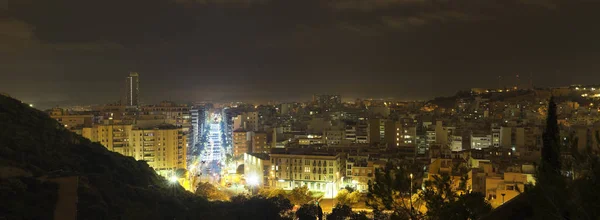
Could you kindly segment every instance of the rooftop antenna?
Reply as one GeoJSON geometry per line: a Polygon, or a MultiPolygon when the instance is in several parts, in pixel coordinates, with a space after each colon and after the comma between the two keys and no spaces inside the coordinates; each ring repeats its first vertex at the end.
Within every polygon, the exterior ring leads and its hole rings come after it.
{"type": "Polygon", "coordinates": [[[502,85],[501,80],[502,80],[502,76],[500,76],[502,75],[498,76],[498,88],[501,89],[502,89],[502,85]]]}

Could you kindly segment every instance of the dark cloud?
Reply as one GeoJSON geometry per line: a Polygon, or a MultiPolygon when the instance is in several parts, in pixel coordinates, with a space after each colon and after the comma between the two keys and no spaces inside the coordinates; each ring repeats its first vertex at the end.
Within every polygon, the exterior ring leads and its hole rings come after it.
{"type": "Polygon", "coordinates": [[[600,18],[598,1],[572,0],[517,0],[495,1],[465,0],[301,0],[116,0],[94,1],[70,0],[0,0],[0,56],[4,63],[0,63],[0,89],[33,100],[43,98],[34,94],[52,94],[53,101],[57,97],[74,100],[117,100],[123,77],[131,70],[142,74],[143,95],[148,102],[175,97],[185,100],[208,98],[213,99],[284,99],[308,97],[313,92],[332,92],[355,96],[392,96],[402,98],[423,98],[451,93],[458,89],[498,85],[497,77],[501,75],[508,79],[515,74],[528,75],[539,85],[555,85],[597,80],[600,45],[596,43],[600,33],[596,23],[600,18]],[[36,77],[43,80],[27,81],[36,77]]]}

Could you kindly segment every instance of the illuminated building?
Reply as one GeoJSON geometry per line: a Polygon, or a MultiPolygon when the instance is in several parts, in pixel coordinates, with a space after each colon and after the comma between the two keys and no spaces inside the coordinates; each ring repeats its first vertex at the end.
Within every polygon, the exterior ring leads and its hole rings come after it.
{"type": "Polygon", "coordinates": [[[119,153],[126,156],[130,156],[138,160],[143,160],[147,162],[149,166],[153,168],[160,174],[164,176],[168,175],[173,171],[179,168],[186,168],[186,145],[187,143],[186,136],[178,127],[171,125],[165,125],[149,128],[141,128],[128,124],[111,123],[109,121],[105,124],[94,125],[93,127],[86,127],[82,129],[82,136],[101,144],[111,151],[119,153]]]}
{"type": "Polygon", "coordinates": [[[245,112],[233,118],[233,130],[242,129],[249,131],[258,131],[259,129],[259,117],[258,112],[245,112]]]}
{"type": "Polygon", "coordinates": [[[93,122],[94,116],[90,114],[73,114],[68,112],[63,109],[59,108],[52,108],[49,113],[50,117],[56,120],[70,130],[81,135],[81,131],[82,127],[88,127],[92,126],[93,122]]]}
{"type": "Polygon", "coordinates": [[[328,130],[324,132],[324,136],[325,142],[327,145],[340,145],[345,138],[344,137],[344,131],[342,130],[328,130]]]}
{"type": "Polygon", "coordinates": [[[254,184],[250,181],[255,181],[256,186],[262,186],[269,187],[271,182],[273,182],[273,178],[271,174],[274,174],[271,169],[271,163],[269,155],[264,153],[243,153],[244,169],[244,175],[246,179],[246,184],[249,185],[254,184]]]}
{"type": "Polygon", "coordinates": [[[475,133],[471,134],[471,149],[478,149],[487,148],[491,146],[492,144],[492,135],[486,134],[473,134],[475,133]]]}
{"type": "Polygon", "coordinates": [[[391,147],[395,147],[414,148],[416,145],[416,128],[411,121],[410,124],[407,119],[405,122],[399,121],[394,121],[386,119],[370,119],[369,122],[369,140],[371,144],[384,143],[391,147]]]}
{"type": "Polygon", "coordinates": [[[341,106],[341,96],[339,95],[320,95],[316,94],[314,95],[313,96],[313,102],[322,109],[327,111],[341,106]]]}
{"type": "Polygon", "coordinates": [[[139,111],[140,116],[164,116],[165,121],[163,123],[173,124],[173,125],[186,127],[188,130],[191,122],[190,109],[187,105],[177,105],[176,103],[169,101],[163,101],[158,105],[151,105],[141,106],[139,111]]]}
{"type": "Polygon", "coordinates": [[[385,162],[381,161],[368,161],[367,157],[362,158],[356,157],[349,157],[346,161],[346,175],[344,181],[346,184],[361,192],[368,191],[368,184],[375,182],[375,172],[378,168],[382,168],[385,166],[385,162]]]}
{"type": "Polygon", "coordinates": [[[252,147],[251,152],[254,153],[268,153],[269,149],[269,147],[267,144],[267,133],[263,132],[253,132],[252,139],[252,147]]]}
{"type": "Polygon", "coordinates": [[[249,148],[248,144],[249,146],[248,132],[242,129],[238,129],[238,130],[233,131],[233,156],[236,157],[243,155],[244,153],[248,153],[249,148]]]}
{"type": "Polygon", "coordinates": [[[307,186],[309,190],[321,192],[325,193],[325,197],[330,198],[336,195],[342,183],[345,172],[345,160],[341,154],[316,154],[305,153],[301,154],[270,154],[272,176],[271,177],[272,181],[269,185],[288,190],[302,186],[307,186]]]}

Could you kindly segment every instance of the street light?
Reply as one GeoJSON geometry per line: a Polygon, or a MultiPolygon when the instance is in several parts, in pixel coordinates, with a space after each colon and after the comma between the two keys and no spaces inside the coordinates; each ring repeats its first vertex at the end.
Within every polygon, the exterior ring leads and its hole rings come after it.
{"type": "Polygon", "coordinates": [[[172,186],[171,191],[172,189],[172,194],[174,197],[175,193],[175,187],[178,181],[178,177],[174,175],[173,175],[169,177],[168,180],[171,186],[172,186]]]}
{"type": "Polygon", "coordinates": [[[257,175],[255,174],[249,174],[247,178],[246,177],[246,182],[250,187],[251,185],[251,190],[252,196],[254,193],[254,187],[258,185],[259,183],[259,179],[257,175]]]}
{"type": "Polygon", "coordinates": [[[174,175],[169,178],[169,182],[173,184],[177,183],[178,179],[178,177],[174,175]]]}

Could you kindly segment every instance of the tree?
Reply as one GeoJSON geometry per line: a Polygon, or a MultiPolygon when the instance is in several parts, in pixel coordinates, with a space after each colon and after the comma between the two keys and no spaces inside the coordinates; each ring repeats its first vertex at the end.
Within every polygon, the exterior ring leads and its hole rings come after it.
{"type": "Polygon", "coordinates": [[[350,220],[369,220],[371,219],[367,216],[367,212],[363,211],[358,211],[360,212],[353,212],[350,217],[350,220]]]}
{"type": "Polygon", "coordinates": [[[327,215],[327,219],[330,220],[344,220],[348,219],[353,220],[368,220],[367,213],[363,211],[359,212],[353,212],[351,207],[344,205],[337,204],[329,215],[327,215]]]}
{"type": "Polygon", "coordinates": [[[311,201],[313,200],[312,193],[309,191],[307,186],[305,185],[306,186],[297,187],[292,190],[289,195],[289,199],[293,205],[301,205],[306,204],[311,201]]]}
{"type": "Polygon", "coordinates": [[[344,220],[348,218],[353,214],[352,209],[350,206],[337,204],[332,210],[332,211],[327,217],[328,220],[344,220]]]}
{"type": "Polygon", "coordinates": [[[435,219],[443,214],[447,202],[452,202],[456,200],[457,194],[453,191],[452,186],[452,181],[450,175],[431,175],[432,179],[424,182],[425,189],[420,192],[419,196],[426,204],[427,211],[426,215],[430,218],[435,219]]]}
{"type": "Polygon", "coordinates": [[[339,191],[336,197],[338,204],[350,206],[355,204],[359,202],[361,196],[359,192],[356,191],[350,192],[345,189],[343,189],[339,191]]]}
{"type": "Polygon", "coordinates": [[[542,158],[541,163],[539,169],[538,180],[543,182],[544,181],[551,181],[556,180],[555,178],[561,175],[560,150],[560,140],[556,109],[556,105],[553,96],[549,102],[548,107],[548,111],[546,123],[546,128],[544,132],[542,137],[543,141],[543,145],[541,151],[542,158]]]}
{"type": "MultiPolygon", "coordinates": [[[[317,206],[313,204],[304,204],[297,210],[296,215],[299,220],[316,220],[319,215],[320,211],[320,207],[317,206]]],[[[321,214],[322,216],[322,212],[321,210],[321,214]]]]}
{"type": "Polygon", "coordinates": [[[411,215],[410,206],[407,200],[410,194],[410,183],[409,174],[403,165],[389,162],[383,170],[379,170],[375,172],[375,181],[369,185],[369,191],[367,195],[367,205],[374,209],[375,212],[381,213],[385,210],[389,210],[393,212],[392,216],[408,218],[407,217],[411,215]]]}
{"type": "Polygon", "coordinates": [[[229,209],[229,214],[234,215],[232,219],[242,219],[271,220],[282,219],[282,217],[292,209],[293,205],[287,199],[282,196],[267,198],[260,196],[249,197],[241,196],[232,197],[231,201],[228,205],[231,207],[224,207],[225,209],[229,209]]]}
{"type": "Polygon", "coordinates": [[[203,183],[199,183],[197,188],[195,192],[196,195],[203,197],[209,200],[219,200],[224,201],[229,200],[229,196],[223,191],[218,189],[213,185],[207,182],[203,183]]]}
{"type": "Polygon", "coordinates": [[[419,193],[419,197],[426,203],[427,211],[426,215],[427,219],[478,219],[491,211],[491,206],[485,199],[485,195],[478,193],[471,193],[467,191],[459,195],[458,191],[454,190],[452,180],[449,175],[432,175],[433,179],[425,181],[424,184],[425,189],[419,193]]]}
{"type": "Polygon", "coordinates": [[[267,198],[277,197],[280,196],[287,197],[287,195],[285,191],[283,189],[279,188],[260,188],[258,192],[259,195],[264,197],[267,198]]]}
{"type": "Polygon", "coordinates": [[[567,205],[568,197],[568,189],[566,185],[565,179],[562,175],[561,159],[561,155],[560,151],[561,147],[558,124],[557,120],[556,105],[552,96],[548,105],[548,110],[545,130],[542,137],[543,141],[543,145],[541,151],[541,158],[536,177],[536,186],[532,188],[528,191],[528,195],[536,205],[534,207],[534,215],[546,218],[569,218],[569,213],[567,205]]]}
{"type": "Polygon", "coordinates": [[[175,176],[177,176],[179,178],[183,178],[187,176],[188,172],[187,170],[183,168],[180,168],[175,171],[175,176]]]}
{"type": "Polygon", "coordinates": [[[458,196],[456,200],[446,203],[440,211],[441,215],[437,216],[431,219],[478,219],[490,212],[492,209],[491,205],[485,200],[485,196],[480,193],[466,193],[458,196]]]}

